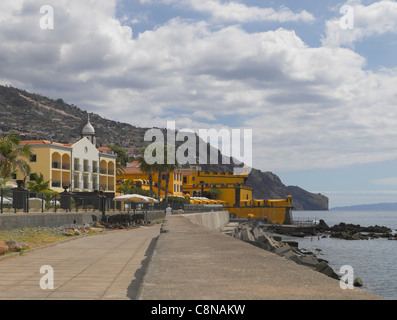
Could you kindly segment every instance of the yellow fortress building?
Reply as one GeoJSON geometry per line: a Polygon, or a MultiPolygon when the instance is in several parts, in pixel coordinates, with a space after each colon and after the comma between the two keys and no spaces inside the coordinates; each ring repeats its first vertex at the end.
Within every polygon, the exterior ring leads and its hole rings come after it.
{"type": "MultiPolygon", "coordinates": [[[[139,165],[139,161],[135,161],[128,164],[123,173],[117,176],[117,181],[126,181],[128,180],[130,184],[137,186],[141,186],[145,190],[149,190],[149,174],[141,171],[139,165]]],[[[174,170],[173,172],[170,172],[170,176],[167,194],[169,196],[175,196],[182,197],[184,196],[183,189],[182,173],[178,170],[174,170]]],[[[152,182],[153,190],[157,196],[159,192],[158,183],[158,173],[154,172],[152,175],[152,182]]],[[[160,192],[161,192],[161,198],[165,197],[166,183],[166,172],[162,172],[160,192]]]]}
{"type": "Polygon", "coordinates": [[[243,218],[251,217],[264,219],[265,217],[270,223],[285,224],[292,222],[292,209],[291,196],[287,196],[286,199],[278,199],[258,200],[253,198],[253,191],[252,187],[246,184],[248,178],[248,174],[239,175],[223,172],[185,171],[183,179],[183,189],[186,195],[191,198],[199,198],[203,197],[215,200],[220,200],[223,205],[223,210],[229,211],[232,216],[243,218]]]}
{"type": "MultiPolygon", "coordinates": [[[[241,175],[237,175],[224,172],[207,172],[199,170],[182,170],[171,171],[168,192],[168,196],[182,196],[190,200],[191,204],[223,204],[223,210],[228,211],[233,216],[244,218],[252,217],[264,219],[265,217],[269,222],[280,224],[291,223],[292,219],[292,210],[291,197],[287,195],[286,199],[262,200],[253,199],[253,192],[252,187],[246,184],[248,179],[248,173],[241,175]]],[[[148,190],[148,174],[141,171],[138,162],[134,162],[129,164],[123,174],[117,176],[117,181],[123,181],[127,180],[135,186],[138,182],[144,189],[148,190]]],[[[153,191],[158,194],[157,182],[158,174],[154,172],[152,176],[153,182],[153,191]]],[[[165,173],[162,180],[161,193],[161,197],[163,197],[165,188],[165,173]]]]}

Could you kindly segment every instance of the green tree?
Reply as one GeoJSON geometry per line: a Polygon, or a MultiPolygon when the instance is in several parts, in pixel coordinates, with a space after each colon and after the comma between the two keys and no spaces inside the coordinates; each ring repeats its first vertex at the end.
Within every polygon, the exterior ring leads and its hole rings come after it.
{"type": "Polygon", "coordinates": [[[54,191],[50,189],[50,182],[52,181],[44,181],[44,178],[42,174],[38,175],[39,174],[35,173],[33,175],[33,181],[29,181],[28,184],[28,189],[33,192],[40,192],[38,193],[48,192],[50,193],[54,191]]]}
{"type": "Polygon", "coordinates": [[[208,192],[210,195],[212,199],[217,199],[218,196],[222,194],[222,191],[219,189],[215,188],[211,188],[208,192]]]}
{"type": "Polygon", "coordinates": [[[7,136],[0,138],[0,177],[4,179],[10,178],[18,169],[23,175],[25,177],[28,172],[30,172],[30,168],[28,164],[23,158],[30,158],[33,154],[33,153],[29,145],[20,145],[20,139],[18,135],[14,134],[10,134],[7,136]]]}
{"type": "Polygon", "coordinates": [[[118,186],[117,191],[124,194],[130,194],[132,193],[131,190],[132,189],[129,181],[125,179],[125,180],[118,182],[118,186]]]}
{"type": "Polygon", "coordinates": [[[117,155],[116,162],[116,171],[118,175],[122,175],[124,173],[125,169],[126,166],[129,161],[129,159],[128,155],[125,150],[118,146],[108,144],[107,147],[108,147],[117,155]]]}
{"type": "Polygon", "coordinates": [[[119,163],[125,167],[129,161],[129,159],[128,155],[124,149],[118,146],[108,144],[107,147],[111,149],[117,156],[117,162],[119,163]]]}
{"type": "Polygon", "coordinates": [[[167,145],[164,149],[164,155],[165,163],[166,164],[162,165],[162,170],[166,172],[166,181],[165,194],[164,201],[168,203],[168,191],[170,178],[170,174],[178,167],[178,165],[176,157],[176,151],[174,146],[167,145]],[[169,164],[168,162],[168,158],[167,156],[169,152],[171,156],[172,155],[173,160],[169,164]]]}
{"type": "MultiPolygon", "coordinates": [[[[156,170],[155,171],[155,166],[153,165],[148,164],[145,159],[144,156],[142,156],[138,158],[138,161],[140,165],[140,170],[145,173],[148,174],[149,181],[150,195],[151,196],[153,196],[153,174],[156,170]]],[[[145,149],[144,148],[143,151],[143,155],[145,151],[145,149]]]]}

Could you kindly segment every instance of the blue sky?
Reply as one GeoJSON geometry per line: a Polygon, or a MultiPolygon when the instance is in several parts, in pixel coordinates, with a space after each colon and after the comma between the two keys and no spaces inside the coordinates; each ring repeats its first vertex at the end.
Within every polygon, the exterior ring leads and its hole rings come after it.
{"type": "Polygon", "coordinates": [[[335,1],[296,0],[284,1],[228,0],[49,0],[44,3],[39,0],[2,0],[0,14],[0,71],[0,84],[7,84],[68,102],[111,119],[145,127],[165,127],[168,120],[175,120],[178,129],[253,129],[253,166],[264,171],[273,171],[286,185],[297,185],[309,191],[322,193],[330,197],[330,206],[383,202],[397,202],[397,110],[396,106],[397,68],[397,2],[389,0],[371,1],[357,0],[335,1]],[[40,7],[46,3],[54,8],[54,30],[39,29],[40,7]],[[346,4],[352,9],[353,29],[342,28],[340,22],[344,17],[339,10],[346,4]]]}

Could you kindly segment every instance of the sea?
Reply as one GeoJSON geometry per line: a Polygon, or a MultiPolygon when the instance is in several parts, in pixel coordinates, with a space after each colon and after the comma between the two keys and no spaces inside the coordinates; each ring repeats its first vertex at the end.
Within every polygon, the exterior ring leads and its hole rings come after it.
{"type": "MultiPolygon", "coordinates": [[[[338,273],[342,272],[341,266],[352,266],[354,273],[354,278],[358,277],[362,279],[363,283],[362,289],[389,300],[397,300],[397,240],[390,240],[382,238],[370,240],[346,240],[331,238],[306,237],[304,238],[290,238],[299,243],[299,248],[308,250],[314,252],[318,258],[327,260],[329,265],[338,273]]],[[[293,211],[293,217],[295,221],[318,221],[322,218],[330,227],[341,222],[354,224],[358,224],[362,226],[385,226],[391,228],[393,233],[397,233],[397,211],[331,211],[293,211]]]]}

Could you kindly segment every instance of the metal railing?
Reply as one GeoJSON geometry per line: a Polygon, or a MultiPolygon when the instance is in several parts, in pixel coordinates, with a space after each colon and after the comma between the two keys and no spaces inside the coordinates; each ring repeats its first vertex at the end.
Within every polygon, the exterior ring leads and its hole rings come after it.
{"type": "MultiPolygon", "coordinates": [[[[154,211],[164,211],[169,203],[151,203],[117,202],[112,198],[108,198],[99,194],[83,195],[65,192],[61,193],[46,193],[34,192],[24,189],[13,188],[15,189],[0,189],[0,213],[42,213],[75,212],[121,212],[132,213],[154,211]]],[[[170,206],[175,210],[182,209],[185,213],[194,212],[201,212],[220,211],[223,209],[222,205],[196,205],[170,202],[170,206]]]]}

